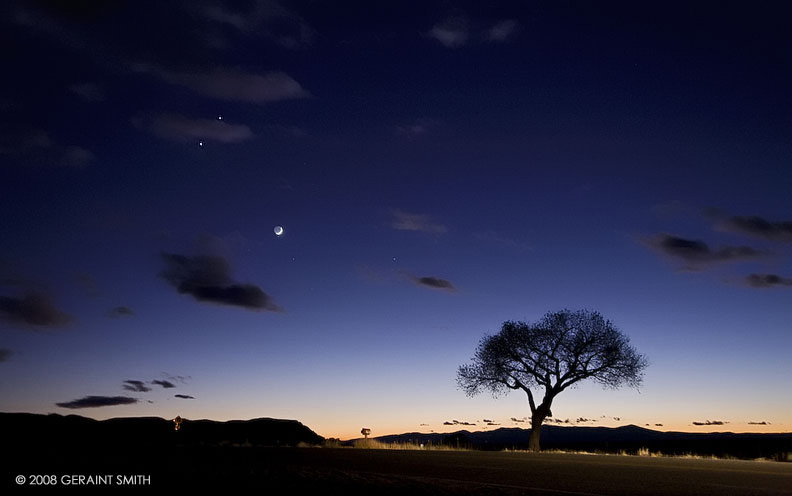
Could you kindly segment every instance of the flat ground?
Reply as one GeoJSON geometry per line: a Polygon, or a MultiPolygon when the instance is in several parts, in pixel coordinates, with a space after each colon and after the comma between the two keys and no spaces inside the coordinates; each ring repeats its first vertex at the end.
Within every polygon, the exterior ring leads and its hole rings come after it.
{"type": "Polygon", "coordinates": [[[150,488],[225,488],[245,487],[263,490],[263,494],[298,494],[310,491],[342,491],[346,494],[406,494],[410,496],[428,494],[617,495],[792,495],[792,467],[790,463],[565,454],[462,451],[410,451],[312,448],[194,447],[130,453],[121,449],[116,452],[75,452],[21,459],[6,466],[3,486],[7,487],[17,472],[69,474],[143,474],[151,477],[150,488]]]}

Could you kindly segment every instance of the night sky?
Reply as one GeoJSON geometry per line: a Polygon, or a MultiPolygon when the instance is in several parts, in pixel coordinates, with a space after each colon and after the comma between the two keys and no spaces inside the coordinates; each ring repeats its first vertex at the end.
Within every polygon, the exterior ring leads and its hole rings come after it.
{"type": "Polygon", "coordinates": [[[0,411],[75,414],[99,418],[144,416],[227,419],[297,418],[323,436],[354,438],[365,425],[375,434],[521,425],[530,412],[525,394],[468,398],[456,385],[456,367],[470,360],[481,337],[498,331],[503,320],[535,321],[560,308],[599,310],[650,360],[641,389],[606,390],[588,383],[562,393],[553,404],[554,421],[571,425],[641,425],[663,430],[789,432],[792,428],[792,95],[792,35],[787,2],[341,2],[266,0],[245,2],[4,2],[0,18],[0,411]]]}

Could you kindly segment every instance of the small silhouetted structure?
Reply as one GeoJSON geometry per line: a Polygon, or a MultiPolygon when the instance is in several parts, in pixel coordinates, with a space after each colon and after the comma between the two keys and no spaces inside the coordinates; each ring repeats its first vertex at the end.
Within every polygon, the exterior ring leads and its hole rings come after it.
{"type": "Polygon", "coordinates": [[[179,431],[183,420],[179,415],[172,420],[174,423],[174,430],[179,431]]]}
{"type": "Polygon", "coordinates": [[[364,438],[367,439],[371,432],[371,429],[367,428],[362,428],[361,430],[361,434],[364,435],[364,438]]]}

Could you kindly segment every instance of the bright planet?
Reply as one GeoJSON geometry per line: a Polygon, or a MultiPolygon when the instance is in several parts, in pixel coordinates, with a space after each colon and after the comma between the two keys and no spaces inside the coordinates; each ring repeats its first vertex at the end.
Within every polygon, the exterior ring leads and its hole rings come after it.
{"type": "Polygon", "coordinates": [[[273,230],[276,236],[279,236],[283,235],[284,231],[283,227],[281,226],[276,226],[273,230]]]}

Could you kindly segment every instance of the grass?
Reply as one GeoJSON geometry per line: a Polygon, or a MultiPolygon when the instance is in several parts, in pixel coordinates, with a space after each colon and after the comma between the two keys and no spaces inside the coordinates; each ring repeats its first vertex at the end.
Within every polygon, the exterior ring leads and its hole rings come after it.
{"type": "MultiPolygon", "coordinates": [[[[646,447],[641,447],[635,452],[630,452],[623,450],[617,453],[590,451],[568,450],[557,449],[547,450],[542,450],[541,453],[595,455],[618,456],[629,456],[661,458],[695,459],[710,460],[745,460],[743,458],[727,455],[702,455],[690,453],[674,454],[665,453],[658,451],[651,451],[646,447]]],[[[751,459],[748,461],[787,462],[792,462],[792,453],[780,453],[770,459],[766,457],[751,459]]],[[[528,452],[525,450],[503,450],[511,452],[528,452]]]]}
{"type": "MultiPolygon", "coordinates": [[[[333,448],[367,449],[374,450],[404,450],[409,451],[413,450],[450,451],[474,451],[472,448],[429,443],[423,444],[412,442],[400,443],[396,442],[392,443],[381,442],[375,439],[360,439],[353,442],[352,446],[341,444],[340,439],[326,439],[322,447],[333,448]]],[[[630,456],[660,458],[698,459],[707,460],[739,460],[743,458],[727,455],[702,455],[690,453],[674,454],[652,451],[647,447],[642,447],[635,451],[629,451],[623,450],[617,453],[608,452],[554,449],[543,450],[539,453],[594,455],[621,456],[630,456]]],[[[787,452],[778,454],[772,457],[756,458],[751,461],[784,462],[792,462],[792,453],[787,452]]],[[[501,451],[508,452],[523,453],[529,451],[516,449],[505,449],[501,451]]]]}
{"type": "Polygon", "coordinates": [[[471,451],[465,448],[429,443],[416,443],[412,442],[402,443],[387,443],[372,439],[361,439],[354,441],[352,447],[343,445],[338,439],[327,439],[322,447],[333,448],[342,448],[384,450],[422,450],[445,451],[471,451]]]}

